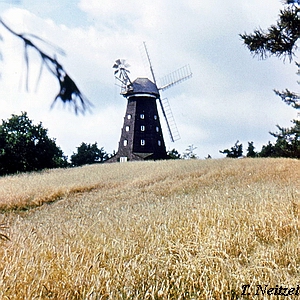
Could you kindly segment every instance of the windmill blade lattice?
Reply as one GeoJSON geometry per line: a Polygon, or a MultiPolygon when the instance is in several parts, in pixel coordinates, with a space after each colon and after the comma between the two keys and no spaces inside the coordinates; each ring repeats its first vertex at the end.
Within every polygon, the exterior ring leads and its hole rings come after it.
{"type": "Polygon", "coordinates": [[[163,91],[169,88],[186,80],[192,77],[192,73],[189,65],[187,65],[167,75],[159,80],[160,81],[160,85],[159,90],[163,91]]]}
{"type": "Polygon", "coordinates": [[[175,121],[169,102],[167,98],[162,98],[164,99],[159,99],[160,104],[162,112],[165,118],[167,126],[171,141],[174,142],[180,139],[181,138],[175,121]]]}
{"type": "MultiPolygon", "coordinates": [[[[160,87],[157,87],[159,91],[163,91],[179,83],[192,77],[192,73],[189,65],[187,65],[175,71],[164,77],[160,81],[160,87]]],[[[159,101],[163,115],[165,119],[171,140],[173,142],[180,139],[180,137],[175,120],[173,116],[169,102],[167,98],[161,99],[160,95],[159,101]]],[[[155,76],[150,58],[145,42],[143,42],[144,47],[152,76],[153,78],[153,82],[157,85],[155,76]]]]}

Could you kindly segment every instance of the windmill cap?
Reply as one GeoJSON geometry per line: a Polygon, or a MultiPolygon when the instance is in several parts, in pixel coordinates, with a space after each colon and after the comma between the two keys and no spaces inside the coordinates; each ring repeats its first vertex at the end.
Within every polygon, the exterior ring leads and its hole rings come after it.
{"type": "Polygon", "coordinates": [[[156,84],[155,84],[147,78],[136,78],[138,79],[134,80],[128,89],[124,96],[126,97],[131,96],[137,96],[140,94],[147,94],[155,96],[157,98],[159,98],[159,92],[157,87],[156,84]]]}

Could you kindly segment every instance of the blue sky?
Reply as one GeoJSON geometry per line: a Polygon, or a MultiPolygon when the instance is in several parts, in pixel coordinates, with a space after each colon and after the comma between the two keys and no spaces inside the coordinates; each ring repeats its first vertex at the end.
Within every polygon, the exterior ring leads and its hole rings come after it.
{"type": "Polygon", "coordinates": [[[0,118],[5,119],[24,110],[37,124],[40,120],[65,153],[70,156],[82,142],[92,143],[96,142],[108,152],[117,150],[126,106],[126,102],[115,83],[112,66],[116,59],[123,58],[129,63],[132,78],[150,76],[142,45],[146,41],[156,76],[159,78],[187,64],[191,66],[193,78],[164,92],[162,96],[168,98],[182,139],[172,144],[161,118],[167,149],[176,148],[181,154],[191,143],[198,148],[194,151],[201,159],[209,154],[214,158],[225,157],[218,151],[233,146],[237,139],[247,148],[247,141],[253,141],[258,151],[273,137],[267,132],[276,130],[275,125],[290,126],[290,120],[296,117],[296,111],[283,103],[273,92],[274,88],[281,90],[287,88],[297,91],[297,69],[294,63],[284,62],[274,58],[263,61],[252,57],[239,38],[239,33],[250,32],[259,27],[265,28],[274,23],[282,6],[281,1],[271,0],[232,1],[228,4],[221,0],[203,1],[196,0],[176,1],[147,0],[143,1],[81,0],[66,1],[60,0],[37,1],[33,0],[9,1],[0,1],[0,15],[15,31],[35,34],[63,48],[67,55],[58,57],[59,61],[65,68],[94,106],[92,113],[84,116],[75,116],[72,111],[59,103],[50,111],[50,106],[59,89],[56,82],[45,70],[36,91],[36,83],[40,61],[32,52],[29,58],[31,62],[29,92],[25,90],[25,66],[22,44],[0,27],[0,32],[4,40],[0,44],[3,60],[0,64],[1,77],[0,86],[1,109],[0,118]]]}

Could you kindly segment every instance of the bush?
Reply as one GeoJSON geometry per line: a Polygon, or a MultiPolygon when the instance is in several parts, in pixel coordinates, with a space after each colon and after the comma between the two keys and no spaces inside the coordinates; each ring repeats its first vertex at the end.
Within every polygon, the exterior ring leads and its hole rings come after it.
{"type": "Polygon", "coordinates": [[[48,137],[47,129],[43,128],[42,123],[34,126],[32,122],[28,117],[26,112],[22,112],[21,115],[14,115],[8,120],[2,120],[2,125],[0,125],[0,175],[31,171],[36,171],[48,168],[66,167],[68,165],[66,156],[64,156],[62,151],[56,144],[55,140],[48,137]]]}

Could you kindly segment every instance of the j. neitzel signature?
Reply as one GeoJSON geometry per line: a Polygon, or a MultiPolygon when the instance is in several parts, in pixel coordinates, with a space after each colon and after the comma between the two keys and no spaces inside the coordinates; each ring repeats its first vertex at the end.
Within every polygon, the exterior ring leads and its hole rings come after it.
{"type": "Polygon", "coordinates": [[[242,295],[255,295],[260,296],[258,295],[267,296],[271,295],[282,296],[287,296],[294,295],[299,296],[300,294],[300,285],[297,285],[297,287],[285,287],[277,285],[274,287],[269,287],[269,285],[256,285],[251,287],[250,284],[244,284],[246,285],[242,285],[242,295]]]}

